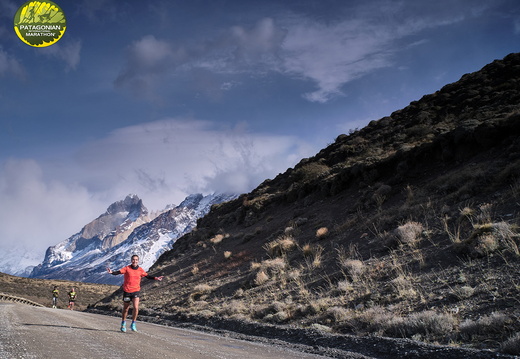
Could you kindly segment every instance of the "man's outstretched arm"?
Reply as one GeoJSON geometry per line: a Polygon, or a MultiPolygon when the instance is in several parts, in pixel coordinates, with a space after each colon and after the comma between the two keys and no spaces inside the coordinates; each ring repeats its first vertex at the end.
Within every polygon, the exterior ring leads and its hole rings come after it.
{"type": "Polygon", "coordinates": [[[164,276],[155,277],[153,276],[148,275],[144,277],[151,280],[157,280],[161,281],[164,277],[164,276]]]}
{"type": "Polygon", "coordinates": [[[118,275],[122,273],[119,270],[113,271],[109,268],[107,266],[107,272],[113,275],[118,275]]]}

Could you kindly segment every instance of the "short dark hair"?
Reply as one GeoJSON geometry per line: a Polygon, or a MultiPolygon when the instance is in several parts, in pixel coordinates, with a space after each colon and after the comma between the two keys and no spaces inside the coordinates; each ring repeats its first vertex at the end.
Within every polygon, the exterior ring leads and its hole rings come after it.
{"type": "Polygon", "coordinates": [[[136,254],[134,254],[131,256],[131,260],[132,259],[135,257],[139,258],[140,257],[136,254]]]}

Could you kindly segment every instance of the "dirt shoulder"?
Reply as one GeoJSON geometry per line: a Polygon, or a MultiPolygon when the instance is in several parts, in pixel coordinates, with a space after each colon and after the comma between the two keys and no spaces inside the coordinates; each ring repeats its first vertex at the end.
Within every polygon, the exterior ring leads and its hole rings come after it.
{"type": "MultiPolygon", "coordinates": [[[[199,316],[165,313],[144,309],[140,311],[139,320],[164,325],[197,330],[207,332],[238,339],[275,345],[280,345],[304,352],[335,358],[350,358],[354,357],[386,359],[395,358],[414,358],[421,359],[432,358],[455,359],[473,359],[500,358],[509,359],[518,357],[494,352],[487,350],[479,350],[427,344],[407,339],[399,339],[380,337],[360,337],[327,333],[321,330],[300,328],[289,326],[273,325],[247,321],[221,318],[216,317],[206,318],[199,316]]],[[[101,314],[118,316],[120,314],[109,310],[105,311],[99,308],[90,308],[86,311],[101,314]]]]}

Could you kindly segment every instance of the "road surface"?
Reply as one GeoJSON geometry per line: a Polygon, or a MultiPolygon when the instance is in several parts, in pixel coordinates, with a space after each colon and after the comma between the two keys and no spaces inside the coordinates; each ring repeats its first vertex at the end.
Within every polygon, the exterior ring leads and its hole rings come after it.
{"type": "Polygon", "coordinates": [[[58,359],[62,358],[117,359],[139,358],[152,359],[164,358],[183,359],[223,358],[250,359],[262,359],[279,358],[290,359],[325,358],[325,357],[296,351],[282,347],[250,342],[189,330],[138,322],[137,333],[128,330],[126,334],[119,331],[120,318],[75,311],[27,306],[22,304],[4,303],[0,302],[0,359],[58,359]]]}

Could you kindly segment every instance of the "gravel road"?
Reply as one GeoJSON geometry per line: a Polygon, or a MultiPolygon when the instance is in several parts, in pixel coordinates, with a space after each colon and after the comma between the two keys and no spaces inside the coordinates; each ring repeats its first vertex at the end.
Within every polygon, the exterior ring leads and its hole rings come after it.
{"type": "MultiPolygon", "coordinates": [[[[168,327],[150,323],[138,322],[138,332],[121,333],[119,329],[120,319],[103,315],[57,309],[32,307],[20,304],[0,303],[0,359],[33,359],[87,358],[91,359],[144,358],[148,359],[165,358],[193,359],[212,358],[262,359],[277,358],[326,358],[318,355],[299,352],[289,348],[239,340],[191,330],[168,327]]],[[[361,356],[352,356],[353,359],[361,356]]]]}
{"type": "MultiPolygon", "coordinates": [[[[112,316],[90,313],[30,306],[4,302],[0,302],[0,359],[55,359],[68,358],[111,359],[142,358],[201,359],[205,358],[218,359],[287,359],[330,358],[353,359],[391,359],[395,358],[418,359],[506,359],[519,357],[485,351],[479,351],[450,347],[434,346],[408,340],[373,337],[362,338],[329,334],[313,331],[238,323],[212,323],[213,329],[192,324],[184,328],[175,327],[176,320],[161,320],[163,325],[147,322],[138,322],[138,332],[121,333],[119,329],[120,319],[112,316]]],[[[188,325],[179,321],[178,325],[188,325]]]]}

